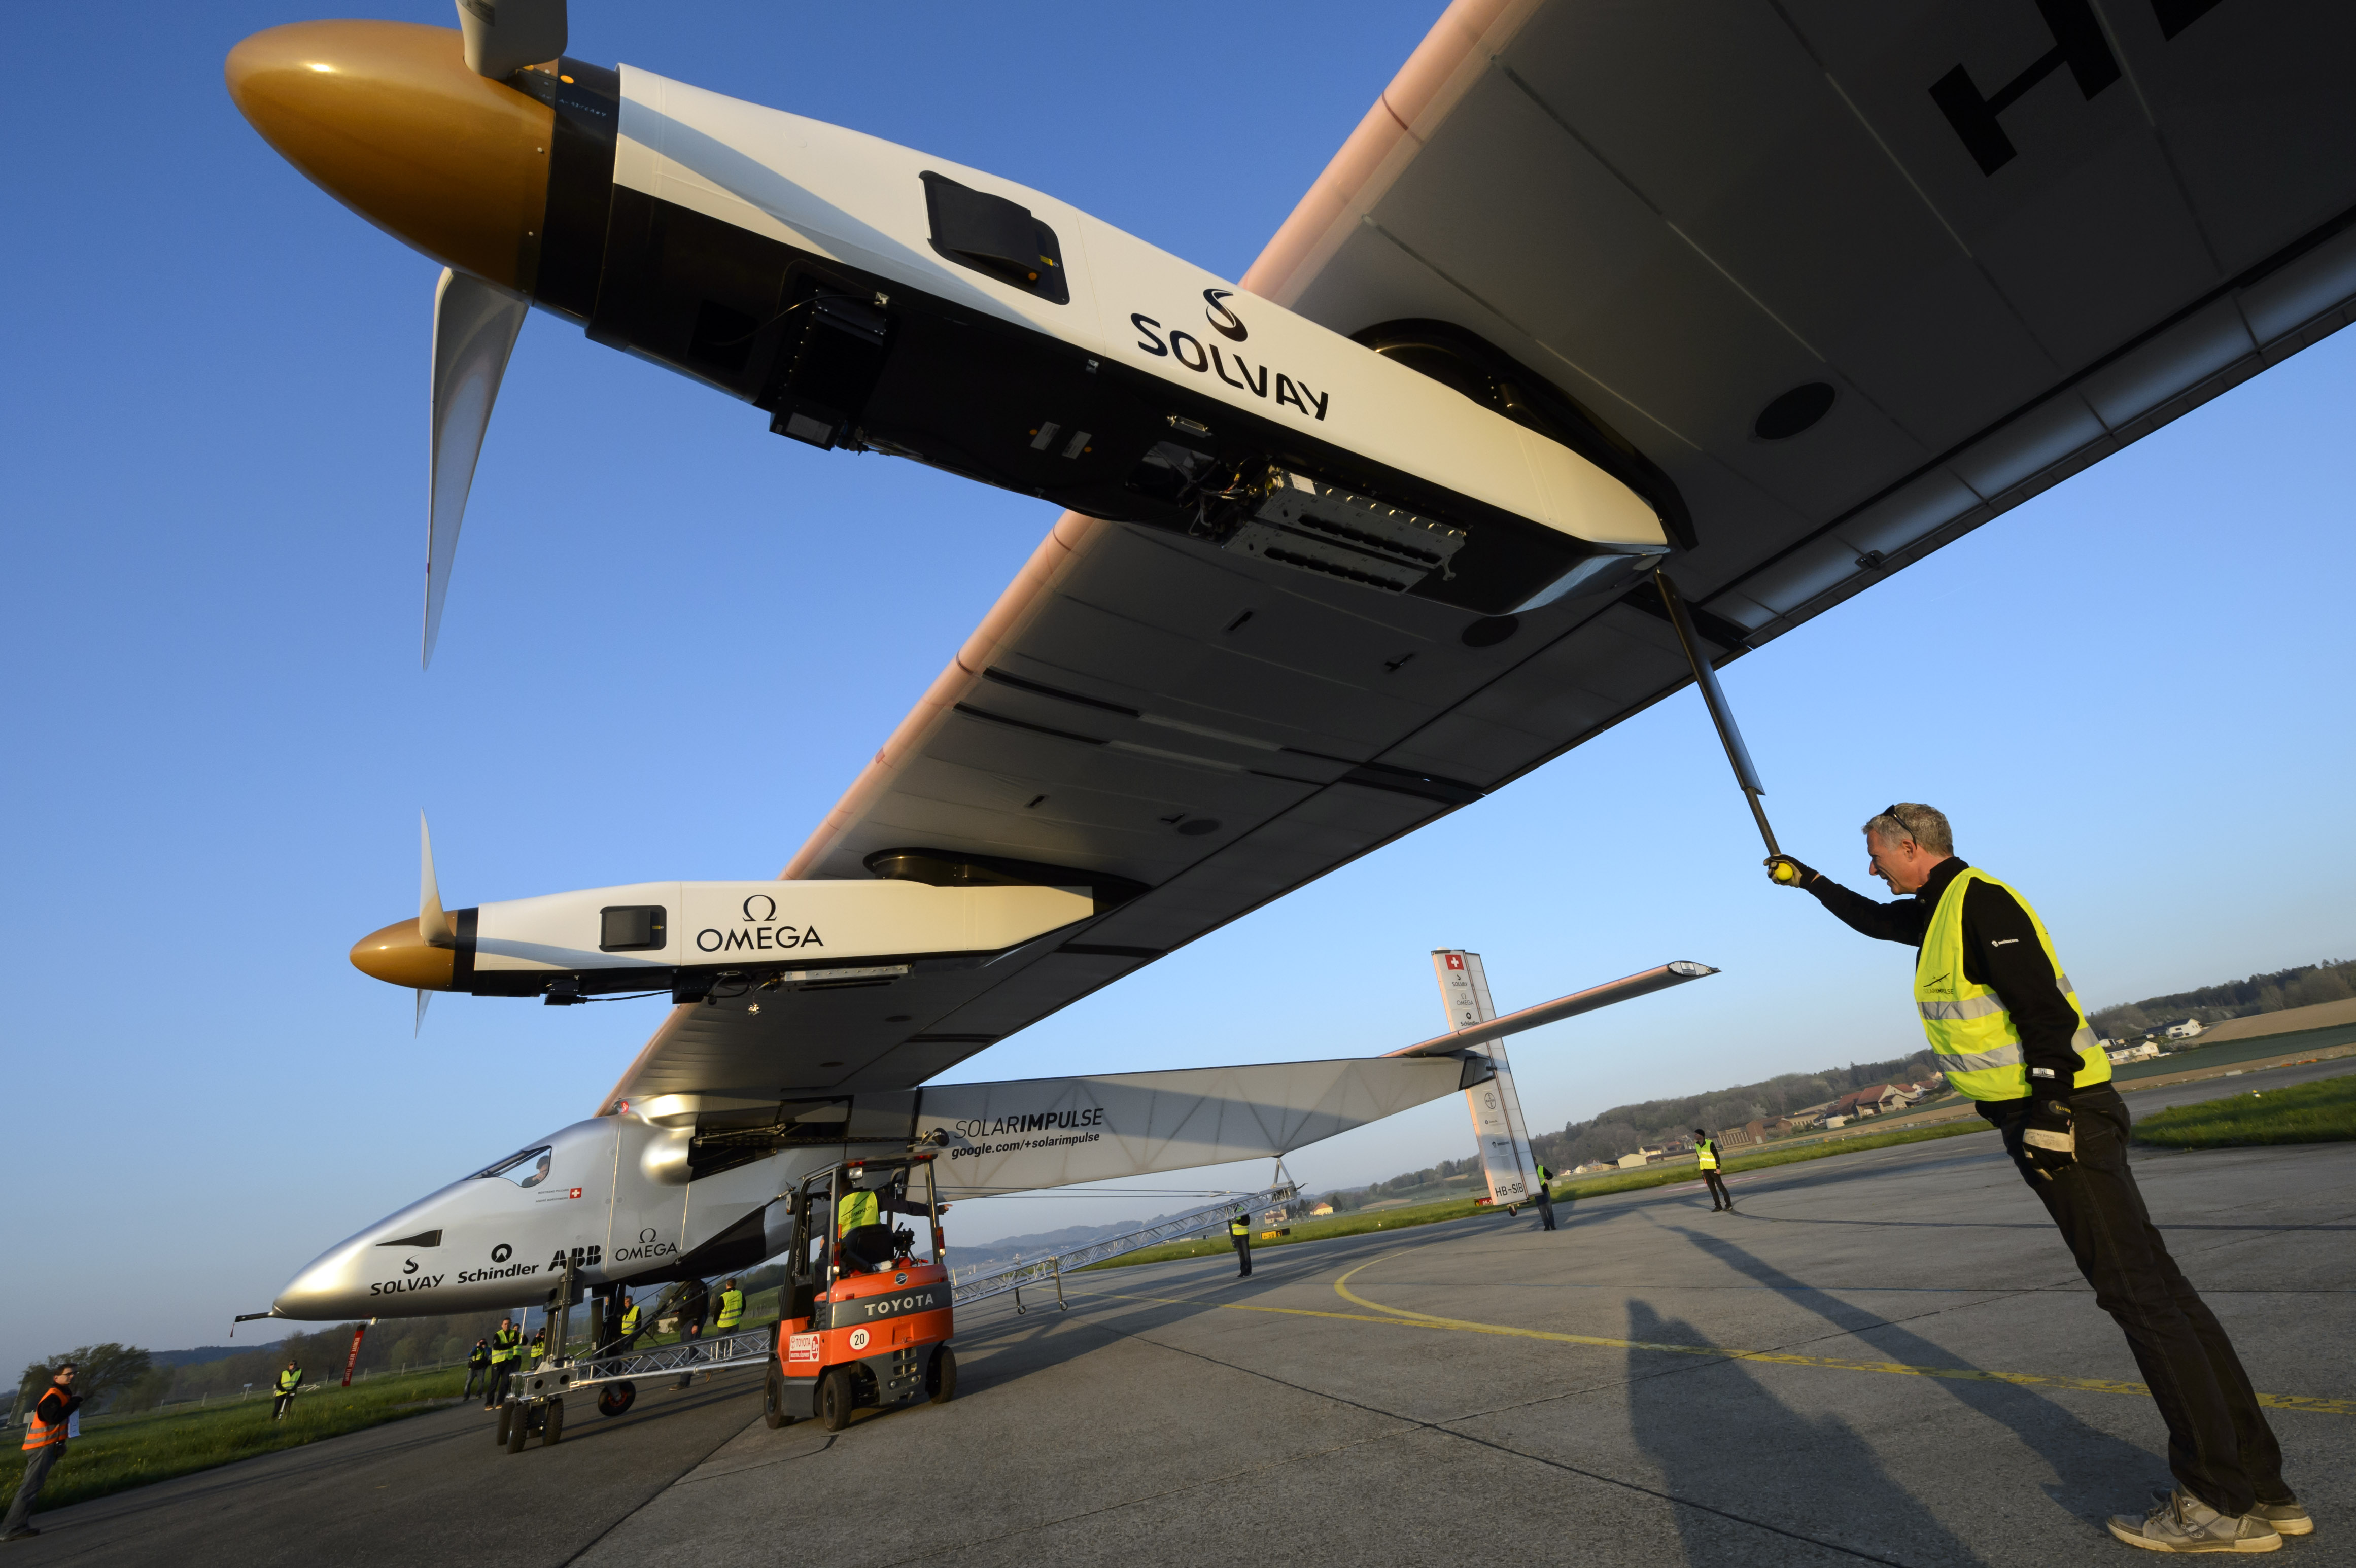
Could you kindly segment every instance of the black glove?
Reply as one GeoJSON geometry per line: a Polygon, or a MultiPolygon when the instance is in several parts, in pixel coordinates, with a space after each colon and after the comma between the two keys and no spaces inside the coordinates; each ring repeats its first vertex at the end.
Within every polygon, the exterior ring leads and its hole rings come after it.
{"type": "Polygon", "coordinates": [[[2072,1107],[2065,1101],[2051,1098],[2035,1099],[2022,1125],[2021,1157],[2037,1177],[2049,1182],[2075,1165],[2075,1144],[2072,1107]]]}
{"type": "Polygon", "coordinates": [[[1792,857],[1781,854],[1768,857],[1764,862],[1771,880],[1781,886],[1804,888],[1818,877],[1819,873],[1792,857]]]}

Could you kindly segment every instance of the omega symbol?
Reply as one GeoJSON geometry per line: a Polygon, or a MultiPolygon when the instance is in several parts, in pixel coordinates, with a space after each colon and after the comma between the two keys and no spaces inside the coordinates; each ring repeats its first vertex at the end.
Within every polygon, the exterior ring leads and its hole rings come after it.
{"type": "Polygon", "coordinates": [[[650,1227],[642,1229],[638,1236],[639,1242],[643,1244],[650,1244],[656,1240],[657,1231],[650,1227]]]}
{"type": "Polygon", "coordinates": [[[743,903],[744,921],[754,923],[763,923],[774,921],[776,908],[776,901],[768,895],[756,893],[748,897],[743,903]],[[765,905],[765,912],[757,915],[754,912],[754,906],[757,903],[765,905]]]}

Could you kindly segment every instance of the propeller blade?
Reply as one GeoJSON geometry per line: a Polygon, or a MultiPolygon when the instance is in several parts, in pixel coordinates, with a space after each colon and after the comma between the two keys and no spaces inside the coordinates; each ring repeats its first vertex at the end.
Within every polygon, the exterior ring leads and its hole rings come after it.
{"type": "MultiPolygon", "coordinates": [[[[455,940],[451,926],[441,902],[430,841],[430,833],[424,814],[421,810],[421,890],[418,923],[421,938],[434,946],[450,946],[455,940]]],[[[421,991],[419,1008],[422,1021],[425,993],[421,991]]]]}
{"type": "Polygon", "coordinates": [[[422,1024],[433,994],[433,992],[420,987],[416,992],[416,1002],[415,1023],[413,1029],[413,1039],[422,1033],[422,1024]]]}
{"type": "Polygon", "coordinates": [[[494,80],[503,80],[517,69],[554,59],[564,52],[567,42],[567,16],[564,0],[456,0],[467,69],[494,80]]]}
{"type": "Polygon", "coordinates": [[[429,541],[422,663],[430,667],[467,497],[492,408],[528,307],[523,300],[471,276],[444,269],[436,289],[433,351],[431,469],[429,507],[429,541]]]}

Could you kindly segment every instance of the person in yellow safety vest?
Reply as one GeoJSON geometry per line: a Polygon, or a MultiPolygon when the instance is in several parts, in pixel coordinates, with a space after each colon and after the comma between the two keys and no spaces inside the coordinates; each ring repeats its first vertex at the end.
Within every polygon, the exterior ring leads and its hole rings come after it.
{"type": "Polygon", "coordinates": [[[1248,1214],[1238,1214],[1230,1218],[1228,1224],[1228,1232],[1239,1261],[1238,1278],[1248,1276],[1252,1271],[1249,1241],[1249,1219],[1248,1214]]]}
{"type": "Polygon", "coordinates": [[[720,1307],[714,1326],[720,1333],[726,1334],[734,1331],[741,1321],[744,1308],[744,1296],[737,1286],[737,1281],[732,1277],[723,1281],[720,1297],[720,1307]]]}
{"type": "Polygon", "coordinates": [[[518,1371],[530,1371],[545,1360],[549,1353],[547,1329],[544,1326],[536,1331],[518,1371]]]}
{"type": "Polygon", "coordinates": [[[521,1344],[521,1337],[509,1318],[504,1317],[491,1338],[491,1375],[487,1392],[486,1411],[493,1410],[504,1399],[511,1377],[516,1369],[514,1363],[521,1344]]]}
{"type": "Polygon", "coordinates": [[[286,1367],[277,1375],[274,1386],[273,1421],[283,1419],[293,1401],[303,1379],[303,1371],[297,1362],[290,1360],[286,1367]]]}
{"type": "Polygon", "coordinates": [[[1713,1212],[1731,1211],[1733,1205],[1720,1173],[1721,1161],[1719,1143],[1702,1129],[1695,1128],[1694,1134],[1697,1162],[1713,1201],[1713,1212]]]}
{"type": "Polygon", "coordinates": [[[71,1391],[79,1369],[73,1361],[60,1362],[32,1409],[21,1447],[27,1456],[25,1472],[4,1521],[0,1521],[0,1541],[16,1541],[37,1536],[41,1532],[27,1522],[48,1473],[65,1451],[71,1431],[73,1415],[83,1401],[71,1391]]]}
{"type": "Polygon", "coordinates": [[[637,1327],[637,1309],[627,1291],[617,1291],[605,1301],[599,1330],[602,1336],[595,1353],[603,1356],[626,1339],[637,1327]]]}
{"type": "Polygon", "coordinates": [[[1541,1217],[1543,1230],[1553,1231],[1558,1229],[1551,1199],[1550,1185],[1553,1174],[1541,1161],[1536,1166],[1537,1180],[1535,1194],[1541,1217]]]}
{"type": "Polygon", "coordinates": [[[924,1204],[854,1186],[844,1194],[835,1221],[838,1256],[868,1270],[879,1270],[890,1265],[895,1241],[883,1216],[888,1212],[923,1216],[926,1212],[924,1204]]]}
{"type": "Polygon", "coordinates": [[[2062,1233],[2097,1302],[2119,1322],[2169,1433],[2169,1462],[2177,1485],[2157,1509],[2110,1518],[2109,1531],[2125,1543],[2159,1552],[2275,1551],[2284,1534],[2310,1534],[2313,1521],[2283,1481],[2281,1450],[2226,1333],[2172,1259],[2150,1219],[2126,1159],[2130,1118],[2111,1082],[2111,1066],[2040,918],[2011,887],[1954,856],[1949,820],[1929,805],[1899,802],[1873,815],[1863,827],[1871,872],[1904,899],[1879,904],[1785,856],[1769,858],[1771,880],[1804,890],[1860,934],[1918,947],[1913,994],[1935,1063],[2001,1134],[2006,1150],[2062,1233]]]}

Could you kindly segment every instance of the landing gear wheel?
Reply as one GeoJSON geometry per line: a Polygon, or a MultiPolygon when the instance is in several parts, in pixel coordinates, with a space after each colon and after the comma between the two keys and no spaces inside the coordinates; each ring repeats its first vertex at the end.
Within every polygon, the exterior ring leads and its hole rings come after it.
{"type": "Polygon", "coordinates": [[[1506,1211],[1508,1215],[1509,1219],[1517,1217],[1518,1210],[1518,1206],[1509,1206],[1506,1211]]]}
{"type": "Polygon", "coordinates": [[[547,1405],[541,1439],[543,1446],[554,1446],[561,1439],[563,1418],[563,1405],[562,1398],[551,1400],[547,1405]]]}
{"type": "Polygon", "coordinates": [[[957,1365],[953,1352],[947,1343],[937,1348],[927,1366],[926,1387],[929,1402],[936,1404],[947,1403],[955,1396],[957,1382],[957,1365]]]}
{"type": "Polygon", "coordinates": [[[503,1403],[498,1408],[495,1442],[503,1448],[508,1445],[515,1407],[509,1403],[503,1403]]]}
{"type": "Polygon", "coordinates": [[[851,1421],[855,1403],[855,1394],[848,1371],[839,1367],[827,1371],[819,1381],[816,1393],[819,1418],[827,1431],[839,1432],[846,1428],[851,1421]]]}
{"type": "Polygon", "coordinates": [[[627,1380],[604,1386],[598,1393],[596,1408],[601,1416],[613,1417],[621,1415],[630,1408],[635,1399],[635,1385],[627,1380]]]}
{"type": "Polygon", "coordinates": [[[530,1421],[527,1409],[519,1404],[508,1407],[513,1413],[508,1424],[507,1452],[511,1455],[520,1454],[524,1449],[529,1435],[530,1421]]]}
{"type": "Polygon", "coordinates": [[[787,1413],[784,1407],[784,1393],[780,1374],[773,1366],[768,1371],[765,1385],[764,1408],[764,1419],[767,1427],[774,1430],[792,1424],[796,1418],[787,1413]]]}

